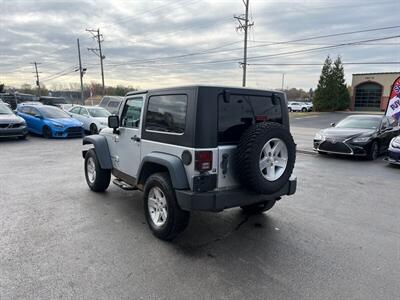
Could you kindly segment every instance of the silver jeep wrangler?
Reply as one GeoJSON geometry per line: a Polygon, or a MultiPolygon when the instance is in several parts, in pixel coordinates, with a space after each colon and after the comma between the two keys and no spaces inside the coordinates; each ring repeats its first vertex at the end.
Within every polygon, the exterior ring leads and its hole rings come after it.
{"type": "Polygon", "coordinates": [[[103,193],[108,187],[113,174],[116,186],[129,190],[138,189],[144,192],[144,210],[149,227],[157,237],[166,240],[171,240],[187,227],[191,210],[217,211],[240,206],[247,214],[269,210],[282,196],[295,194],[297,180],[292,174],[295,162],[296,148],[289,129],[289,121],[285,94],[281,92],[250,89],[207,86],[183,87],[131,92],[127,94],[120,107],[118,115],[111,115],[108,120],[108,128],[103,129],[99,135],[86,136],[82,143],[93,145],[91,149],[83,151],[86,181],[91,190],[103,193]]]}

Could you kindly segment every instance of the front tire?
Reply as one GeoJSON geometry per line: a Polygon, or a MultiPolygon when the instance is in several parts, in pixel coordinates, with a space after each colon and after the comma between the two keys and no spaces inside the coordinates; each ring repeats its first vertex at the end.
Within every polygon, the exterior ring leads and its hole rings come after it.
{"type": "Polygon", "coordinates": [[[307,108],[302,108],[302,112],[307,112],[308,111],[307,108]]]}
{"type": "Polygon", "coordinates": [[[98,129],[96,125],[97,124],[91,124],[90,127],[90,134],[93,135],[98,134],[98,129]]]}
{"type": "Polygon", "coordinates": [[[52,132],[50,127],[46,126],[44,126],[42,130],[43,137],[48,139],[52,138],[52,132]]]}
{"type": "Polygon", "coordinates": [[[110,183],[111,177],[111,170],[101,168],[96,155],[94,149],[89,149],[85,156],[85,175],[86,181],[90,189],[95,192],[104,192],[108,187],[110,183]]]}
{"type": "Polygon", "coordinates": [[[256,214],[264,212],[269,210],[275,205],[276,201],[277,200],[270,200],[262,203],[258,203],[250,205],[242,206],[241,207],[241,208],[245,214],[256,214]]]}
{"type": "Polygon", "coordinates": [[[190,213],[187,211],[183,211],[179,206],[176,199],[175,191],[174,191],[169,177],[167,173],[156,173],[147,178],[144,188],[144,209],[147,222],[151,230],[156,237],[165,240],[171,240],[174,238],[187,227],[190,217],[190,213]]]}
{"type": "Polygon", "coordinates": [[[379,154],[379,146],[377,142],[375,140],[371,145],[370,149],[367,155],[367,159],[373,161],[371,160],[376,160],[379,154]]]}
{"type": "Polygon", "coordinates": [[[288,110],[288,112],[292,112],[292,108],[289,107],[288,110]]]}

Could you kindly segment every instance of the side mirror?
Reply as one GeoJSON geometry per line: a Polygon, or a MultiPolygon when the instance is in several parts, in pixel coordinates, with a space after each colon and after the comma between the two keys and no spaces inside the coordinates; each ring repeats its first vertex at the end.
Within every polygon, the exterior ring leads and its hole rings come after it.
{"type": "Polygon", "coordinates": [[[40,115],[35,115],[35,118],[42,119],[44,118],[40,115]]]}
{"type": "Polygon", "coordinates": [[[331,125],[331,127],[335,127],[336,124],[333,122],[329,125],[331,125]]]}
{"type": "Polygon", "coordinates": [[[118,132],[116,131],[119,127],[119,116],[115,115],[111,115],[109,116],[108,117],[108,127],[113,129],[113,132],[116,133],[118,132]]]}

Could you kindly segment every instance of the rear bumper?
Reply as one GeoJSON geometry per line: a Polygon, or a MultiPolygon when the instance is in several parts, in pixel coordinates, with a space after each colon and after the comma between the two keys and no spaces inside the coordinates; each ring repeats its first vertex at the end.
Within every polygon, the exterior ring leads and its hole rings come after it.
{"type": "Polygon", "coordinates": [[[296,192],[297,184],[297,178],[292,176],[282,189],[275,193],[266,195],[267,194],[257,194],[241,189],[223,191],[219,191],[199,193],[185,190],[176,190],[176,194],[178,203],[183,210],[194,211],[194,210],[203,211],[212,211],[217,212],[229,208],[253,204],[269,200],[279,200],[281,196],[294,194],[296,192]]]}

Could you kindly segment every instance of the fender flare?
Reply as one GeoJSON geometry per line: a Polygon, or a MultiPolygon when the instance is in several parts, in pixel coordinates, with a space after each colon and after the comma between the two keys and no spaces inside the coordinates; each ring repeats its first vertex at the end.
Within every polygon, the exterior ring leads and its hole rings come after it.
{"type": "MultiPolygon", "coordinates": [[[[112,169],[112,163],[110,154],[106,138],[104,136],[100,135],[91,135],[89,136],[85,136],[83,139],[83,145],[89,144],[93,144],[94,146],[94,150],[96,153],[97,158],[102,169],[112,169]]],[[[83,154],[85,156],[86,151],[84,151],[83,154]]]]}
{"type": "Polygon", "coordinates": [[[141,162],[138,172],[138,184],[144,185],[146,179],[152,174],[151,169],[156,165],[162,166],[168,169],[172,184],[175,189],[180,189],[182,190],[190,188],[187,178],[186,172],[182,162],[180,158],[176,156],[164,153],[158,152],[152,152],[144,157],[141,162]]]}

